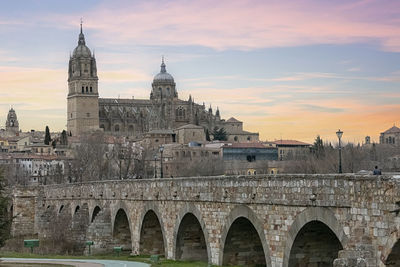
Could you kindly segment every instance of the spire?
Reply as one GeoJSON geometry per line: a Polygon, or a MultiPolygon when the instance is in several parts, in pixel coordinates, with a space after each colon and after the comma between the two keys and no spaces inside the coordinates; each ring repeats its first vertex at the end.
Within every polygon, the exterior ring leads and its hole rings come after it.
{"type": "Polygon", "coordinates": [[[217,106],[216,115],[216,116],[220,116],[220,112],[218,107],[217,106]]]}
{"type": "Polygon", "coordinates": [[[79,36],[78,45],[85,45],[85,40],[82,28],[83,21],[81,17],[80,29],[80,33],[79,36]]]}
{"type": "Polygon", "coordinates": [[[166,66],[164,62],[164,56],[162,56],[161,72],[162,73],[166,73],[166,66]]]}
{"type": "Polygon", "coordinates": [[[192,98],[190,93],[188,101],[191,102],[192,102],[192,98]]]}

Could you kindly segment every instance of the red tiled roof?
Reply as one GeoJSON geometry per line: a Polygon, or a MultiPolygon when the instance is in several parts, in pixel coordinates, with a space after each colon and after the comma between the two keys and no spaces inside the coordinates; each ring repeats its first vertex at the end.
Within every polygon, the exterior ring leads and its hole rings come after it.
{"type": "Polygon", "coordinates": [[[303,142],[295,140],[278,140],[271,142],[277,145],[291,145],[304,146],[308,146],[312,145],[304,142],[303,142]]]}
{"type": "Polygon", "coordinates": [[[228,143],[222,146],[224,148],[270,148],[259,142],[249,142],[245,143],[228,143]]]}

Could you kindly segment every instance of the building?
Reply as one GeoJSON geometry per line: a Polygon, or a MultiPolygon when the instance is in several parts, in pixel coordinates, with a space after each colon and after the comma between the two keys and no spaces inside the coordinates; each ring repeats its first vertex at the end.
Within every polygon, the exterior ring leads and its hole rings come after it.
{"type": "Polygon", "coordinates": [[[278,152],[279,160],[283,160],[301,156],[306,154],[310,152],[311,144],[295,140],[275,140],[277,141],[270,142],[266,142],[266,145],[270,146],[274,146],[278,148],[278,152]]]}
{"type": "Polygon", "coordinates": [[[275,147],[268,147],[261,143],[250,143],[246,142],[244,143],[227,143],[222,146],[222,151],[224,163],[225,170],[225,174],[231,175],[236,174],[249,175],[264,174],[268,172],[268,162],[278,160],[278,149],[275,147]]]}
{"type": "Polygon", "coordinates": [[[400,146],[400,128],[399,128],[394,125],[394,126],[389,129],[385,131],[380,134],[380,144],[388,144],[393,145],[400,146]]]}
{"type": "Polygon", "coordinates": [[[8,134],[17,134],[19,131],[19,124],[15,110],[12,108],[11,108],[8,113],[6,123],[6,127],[5,129],[8,134]]]}
{"type": "Polygon", "coordinates": [[[186,125],[193,125],[202,127],[203,131],[208,130],[210,134],[214,128],[226,128],[228,139],[237,142],[258,140],[258,133],[243,132],[243,123],[233,118],[226,121],[222,119],[218,107],[214,115],[211,105],[207,111],[204,104],[197,104],[191,96],[186,100],[179,99],[175,81],[172,75],[167,72],[166,65],[162,58],[160,71],[153,80],[149,99],[137,99],[99,98],[97,69],[95,56],[86,45],[85,37],[81,28],[78,40],[78,45],[74,50],[69,60],[68,83],[67,131],[70,136],[76,136],[86,132],[102,129],[106,134],[126,136],[132,136],[137,139],[141,139],[147,132],[163,130],[174,130],[186,125]]]}

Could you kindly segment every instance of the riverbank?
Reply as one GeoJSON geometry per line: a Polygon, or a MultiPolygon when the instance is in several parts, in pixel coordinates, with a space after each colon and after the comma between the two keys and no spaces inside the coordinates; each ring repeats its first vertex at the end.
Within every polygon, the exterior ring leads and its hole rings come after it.
{"type": "Polygon", "coordinates": [[[115,255],[113,254],[102,254],[90,256],[80,256],[58,255],[45,255],[22,253],[0,253],[0,260],[4,258],[34,259],[37,260],[43,259],[50,260],[61,260],[65,262],[59,262],[62,264],[71,265],[64,260],[70,260],[77,261],[82,260],[95,261],[99,261],[103,260],[108,261],[116,261],[123,262],[121,261],[134,262],[145,263],[150,266],[165,267],[205,267],[212,266],[205,262],[178,261],[168,260],[164,258],[160,258],[159,262],[152,262],[149,256],[142,255],[138,256],[131,256],[128,254],[115,255]]]}

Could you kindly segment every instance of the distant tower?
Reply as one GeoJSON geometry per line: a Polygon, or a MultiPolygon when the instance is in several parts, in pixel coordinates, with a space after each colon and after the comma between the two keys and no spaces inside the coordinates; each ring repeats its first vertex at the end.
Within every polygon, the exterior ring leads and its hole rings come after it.
{"type": "Polygon", "coordinates": [[[96,62],[94,55],[86,45],[81,23],[78,45],[74,50],[71,57],[70,55],[68,75],[68,86],[69,90],[67,100],[67,133],[74,136],[93,130],[99,129],[99,115],[98,92],[98,80],[96,62]]]}
{"type": "Polygon", "coordinates": [[[19,132],[19,124],[15,110],[12,108],[11,108],[8,113],[6,123],[6,131],[10,133],[15,133],[19,132]]]}
{"type": "Polygon", "coordinates": [[[370,136],[366,136],[365,139],[365,144],[370,144],[370,136]]]}
{"type": "Polygon", "coordinates": [[[166,70],[166,66],[164,62],[164,58],[162,58],[162,61],[160,73],[159,73],[154,77],[152,85],[152,90],[150,98],[156,100],[160,100],[167,99],[176,98],[179,96],[178,95],[176,91],[176,85],[174,81],[174,79],[166,70]]]}

